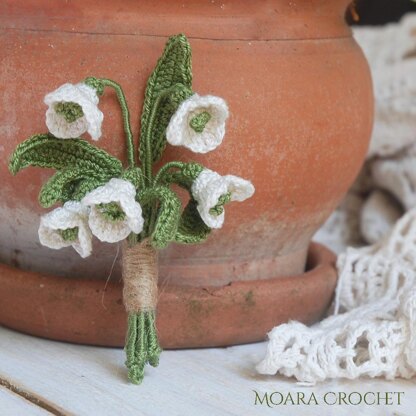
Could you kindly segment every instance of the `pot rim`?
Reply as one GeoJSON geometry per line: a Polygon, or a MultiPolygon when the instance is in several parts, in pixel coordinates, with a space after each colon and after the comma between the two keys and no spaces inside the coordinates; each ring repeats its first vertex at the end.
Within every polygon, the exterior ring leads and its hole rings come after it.
{"type": "MultiPolygon", "coordinates": [[[[266,333],[278,324],[292,320],[297,320],[309,324],[321,319],[331,303],[337,280],[334,254],[322,245],[311,242],[308,258],[308,270],[302,274],[290,277],[277,277],[265,280],[239,281],[220,287],[160,286],[157,324],[162,346],[166,348],[185,348],[223,346],[253,342],[264,340],[266,333]]],[[[124,345],[126,317],[122,302],[122,282],[110,282],[106,287],[103,281],[86,279],[76,279],[54,276],[22,270],[0,263],[0,324],[33,335],[68,342],[115,347],[124,345]]]]}

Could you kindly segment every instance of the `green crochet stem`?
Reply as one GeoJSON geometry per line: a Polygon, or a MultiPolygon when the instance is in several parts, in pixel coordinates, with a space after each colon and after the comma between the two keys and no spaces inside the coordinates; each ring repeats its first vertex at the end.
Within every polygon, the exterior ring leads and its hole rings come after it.
{"type": "MultiPolygon", "coordinates": [[[[156,178],[160,178],[161,172],[158,172],[155,179],[153,178],[152,165],[153,165],[152,146],[152,132],[154,131],[153,127],[159,110],[160,112],[160,105],[162,100],[174,92],[178,87],[174,85],[160,92],[156,98],[152,107],[151,110],[148,122],[148,128],[145,137],[141,137],[140,140],[145,140],[146,143],[145,148],[146,149],[145,158],[142,160],[143,164],[144,181],[146,189],[150,189],[152,185],[158,183],[156,178]]],[[[158,214],[158,207],[154,203],[153,205],[145,209],[149,219],[146,223],[145,230],[143,234],[145,236],[151,235],[155,225],[158,214]]],[[[162,174],[164,170],[171,168],[172,165],[182,166],[182,162],[171,162],[161,168],[162,174]]]]}
{"type": "Polygon", "coordinates": [[[203,166],[197,163],[193,162],[186,163],[184,162],[173,161],[168,163],[161,168],[157,174],[154,179],[154,185],[158,184],[168,186],[173,183],[174,183],[190,191],[193,182],[197,178],[204,168],[203,166]]]}
{"type": "Polygon", "coordinates": [[[139,138],[146,141],[146,155],[145,160],[142,161],[144,165],[143,169],[145,177],[145,183],[149,186],[152,182],[152,161],[153,163],[152,154],[152,149],[151,145],[153,128],[152,127],[155,121],[161,100],[170,94],[175,90],[176,86],[171,87],[166,89],[159,94],[156,99],[150,114],[148,125],[147,133],[145,138],[139,138]]]}
{"type": "Polygon", "coordinates": [[[165,177],[170,170],[174,168],[181,169],[179,170],[183,169],[186,164],[185,162],[176,161],[172,161],[165,164],[159,171],[156,175],[153,182],[155,184],[163,184],[165,177]]]}
{"type": "Polygon", "coordinates": [[[125,135],[126,133],[127,151],[128,163],[131,168],[135,166],[134,146],[133,139],[133,135],[131,130],[129,109],[128,108],[126,99],[123,91],[120,85],[114,81],[104,78],[99,80],[103,85],[111,87],[115,90],[121,109],[124,127],[125,135]]]}
{"type": "Polygon", "coordinates": [[[128,317],[128,327],[125,347],[126,357],[126,365],[128,369],[128,377],[131,382],[135,384],[139,384],[143,381],[144,375],[144,369],[147,363],[154,367],[158,366],[159,362],[159,358],[162,350],[159,344],[155,323],[155,311],[144,311],[136,313],[130,313],[128,317]]]}

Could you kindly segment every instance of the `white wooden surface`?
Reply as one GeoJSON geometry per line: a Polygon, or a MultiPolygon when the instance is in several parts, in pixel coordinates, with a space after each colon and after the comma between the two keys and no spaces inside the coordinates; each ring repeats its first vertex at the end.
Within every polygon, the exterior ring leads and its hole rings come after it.
{"type": "Polygon", "coordinates": [[[254,371],[254,366],[264,354],[266,343],[219,349],[164,351],[158,369],[149,368],[143,384],[139,386],[127,384],[123,350],[73,345],[34,338],[0,327],[0,379],[19,389],[17,394],[4,386],[0,390],[0,416],[40,415],[55,414],[61,415],[162,416],[282,415],[323,416],[383,415],[416,416],[416,380],[388,382],[384,380],[334,381],[311,387],[298,386],[294,381],[275,376],[260,376],[254,371]],[[328,391],[362,392],[404,391],[405,395],[401,406],[330,406],[320,405],[278,406],[270,408],[264,405],[254,405],[255,395],[253,391],[268,392],[279,391],[283,393],[300,391],[308,395],[313,391],[318,398],[328,391]],[[22,397],[28,397],[33,401],[40,400],[37,406],[22,397]]]}
{"type": "Polygon", "coordinates": [[[47,416],[51,414],[42,408],[35,405],[18,395],[13,393],[8,389],[4,387],[0,387],[0,414],[10,416],[24,415],[43,416],[47,416]]]}

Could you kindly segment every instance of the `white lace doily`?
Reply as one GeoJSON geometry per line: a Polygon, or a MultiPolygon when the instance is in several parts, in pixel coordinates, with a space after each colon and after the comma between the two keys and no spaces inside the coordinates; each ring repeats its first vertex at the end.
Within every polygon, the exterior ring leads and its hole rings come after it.
{"type": "Polygon", "coordinates": [[[337,263],[339,278],[335,302],[335,312],[344,312],[329,317],[311,328],[297,322],[290,322],[275,328],[270,332],[266,358],[256,367],[261,374],[279,374],[296,378],[299,382],[315,383],[326,379],[343,377],[353,379],[361,376],[393,378],[398,377],[411,378],[416,371],[416,14],[406,16],[400,23],[378,28],[355,28],[355,35],[368,58],[373,75],[376,104],[375,124],[367,161],[360,176],[340,206],[314,238],[340,253],[337,263]],[[347,246],[361,246],[366,243],[376,243],[368,247],[352,248],[347,246]]]}
{"type": "Polygon", "coordinates": [[[294,376],[298,381],[312,383],[330,378],[337,378],[341,377],[353,379],[362,376],[376,377],[381,376],[391,379],[397,377],[411,378],[416,372],[416,208],[400,219],[389,237],[375,245],[356,249],[350,248],[338,258],[337,265],[339,276],[335,305],[335,312],[341,309],[346,312],[329,317],[311,328],[297,322],[290,322],[274,328],[269,334],[269,342],[265,359],[256,367],[261,374],[274,374],[279,373],[289,377],[294,376]]]}

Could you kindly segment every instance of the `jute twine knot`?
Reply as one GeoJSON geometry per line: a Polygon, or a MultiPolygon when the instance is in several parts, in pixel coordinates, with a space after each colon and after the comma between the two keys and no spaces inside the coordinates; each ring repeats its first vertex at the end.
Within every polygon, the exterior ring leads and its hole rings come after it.
{"type": "Polygon", "coordinates": [[[123,297],[125,308],[128,313],[134,313],[150,311],[154,311],[156,308],[158,293],[158,288],[157,284],[158,280],[157,255],[157,251],[153,248],[148,240],[144,241],[131,247],[125,242],[122,248],[122,273],[124,285],[123,290],[123,297]]]}

